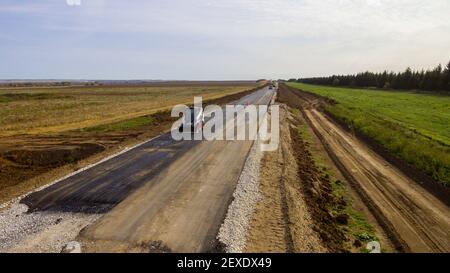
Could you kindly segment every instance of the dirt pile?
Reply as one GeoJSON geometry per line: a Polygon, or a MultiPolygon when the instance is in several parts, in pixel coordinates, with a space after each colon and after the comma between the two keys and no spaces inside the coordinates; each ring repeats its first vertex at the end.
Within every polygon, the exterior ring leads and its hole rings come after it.
{"type": "Polygon", "coordinates": [[[63,165],[67,163],[73,162],[104,150],[104,146],[93,143],[82,143],[78,144],[56,146],[26,147],[22,147],[19,149],[7,151],[0,156],[5,160],[7,160],[19,165],[42,167],[55,167],[63,165]]]}
{"type": "Polygon", "coordinates": [[[20,138],[13,141],[10,146],[0,151],[0,201],[13,196],[9,196],[11,187],[18,185],[27,180],[56,168],[69,164],[74,164],[78,161],[98,153],[104,151],[106,146],[101,143],[83,143],[67,141],[50,143],[46,141],[38,142],[31,142],[20,138]]]}
{"type": "Polygon", "coordinates": [[[300,136],[296,128],[291,127],[292,144],[295,156],[298,166],[298,176],[303,185],[304,196],[307,198],[307,202],[310,211],[316,224],[315,229],[319,234],[325,245],[333,252],[345,252],[344,243],[346,239],[345,235],[337,225],[342,222],[344,218],[348,219],[348,215],[340,215],[334,218],[330,212],[330,208],[338,205],[343,200],[336,200],[332,192],[332,188],[331,183],[327,176],[322,174],[315,164],[311,154],[308,149],[308,144],[300,136]]]}

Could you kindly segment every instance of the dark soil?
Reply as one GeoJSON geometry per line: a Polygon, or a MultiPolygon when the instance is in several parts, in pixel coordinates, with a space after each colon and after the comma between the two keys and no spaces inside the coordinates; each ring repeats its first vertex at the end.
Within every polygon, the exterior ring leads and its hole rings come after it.
{"type": "Polygon", "coordinates": [[[300,180],[303,185],[304,193],[307,199],[308,208],[312,216],[315,223],[315,231],[319,233],[320,237],[324,243],[331,252],[346,252],[344,245],[346,239],[345,235],[337,225],[342,224],[340,219],[335,218],[331,215],[330,208],[337,206],[339,202],[332,193],[331,181],[325,176],[321,172],[316,166],[308,147],[308,143],[303,140],[298,132],[295,128],[291,128],[291,135],[294,153],[297,161],[298,169],[298,173],[300,180]]]}

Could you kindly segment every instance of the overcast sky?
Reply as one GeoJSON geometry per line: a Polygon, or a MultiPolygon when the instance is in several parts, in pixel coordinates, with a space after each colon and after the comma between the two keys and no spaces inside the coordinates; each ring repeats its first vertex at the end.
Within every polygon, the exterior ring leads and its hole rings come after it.
{"type": "Polygon", "coordinates": [[[415,68],[428,68],[450,61],[450,0],[280,0],[131,0],[81,0],[81,5],[68,5],[72,0],[0,0],[0,79],[36,79],[40,78],[79,79],[192,79],[203,80],[275,78],[303,77],[350,73],[369,70],[376,71],[387,69],[396,71],[403,70],[408,66],[415,68]]]}

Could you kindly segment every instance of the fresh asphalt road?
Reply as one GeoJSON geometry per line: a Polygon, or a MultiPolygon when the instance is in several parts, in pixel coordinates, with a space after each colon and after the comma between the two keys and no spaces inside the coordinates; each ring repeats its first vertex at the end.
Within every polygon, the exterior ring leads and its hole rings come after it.
{"type": "MultiPolygon", "coordinates": [[[[224,218],[242,168],[253,141],[174,141],[168,133],[145,143],[115,157],[57,183],[43,190],[28,196],[21,201],[28,205],[31,211],[42,210],[82,211],[87,212],[109,211],[103,217],[82,232],[80,239],[90,242],[90,251],[126,251],[137,246],[158,246],[176,252],[199,252],[214,251],[217,247],[215,237],[224,218]]],[[[242,98],[232,104],[268,104],[271,100],[274,92],[266,87],[242,98]]]]}

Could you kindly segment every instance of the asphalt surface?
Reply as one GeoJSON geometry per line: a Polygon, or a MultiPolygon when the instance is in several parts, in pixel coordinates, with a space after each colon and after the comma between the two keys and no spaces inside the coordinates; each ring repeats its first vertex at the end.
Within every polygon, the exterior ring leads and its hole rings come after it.
{"type": "Polygon", "coordinates": [[[181,155],[191,148],[199,143],[199,141],[174,141],[168,133],[153,140],[91,168],[83,172],[77,174],[57,183],[41,191],[33,193],[22,199],[21,202],[29,206],[29,211],[54,210],[59,211],[82,212],[103,212],[110,209],[115,205],[123,200],[132,192],[153,178],[174,161],[177,157],[181,155]]]}
{"type": "MultiPolygon", "coordinates": [[[[145,143],[120,155],[26,197],[21,201],[29,206],[31,211],[42,210],[97,212],[107,212],[101,219],[84,230],[79,239],[90,243],[88,251],[101,252],[127,251],[137,246],[158,248],[176,252],[205,252],[218,250],[215,237],[224,218],[239,176],[253,141],[174,141],[168,133],[145,143]]],[[[266,87],[242,98],[234,103],[242,105],[253,104],[269,104],[274,92],[266,87]]]]}

